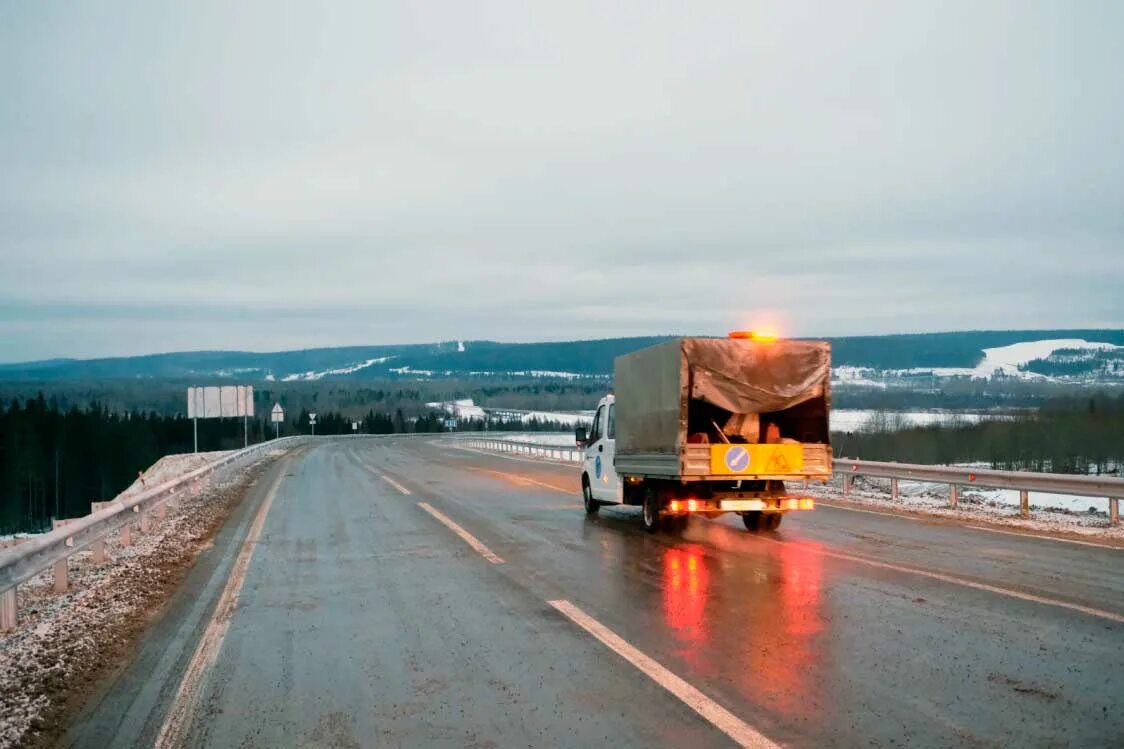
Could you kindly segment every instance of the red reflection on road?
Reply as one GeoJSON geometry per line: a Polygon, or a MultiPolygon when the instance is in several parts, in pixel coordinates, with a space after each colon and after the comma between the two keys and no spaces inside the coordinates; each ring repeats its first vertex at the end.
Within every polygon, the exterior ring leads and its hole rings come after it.
{"type": "Polygon", "coordinates": [[[825,666],[820,637],[825,625],[822,611],[823,560],[819,544],[808,542],[783,542],[776,546],[777,578],[771,580],[772,601],[759,603],[750,610],[746,628],[749,638],[745,652],[748,659],[746,674],[749,680],[745,687],[759,696],[772,708],[787,715],[807,715],[810,710],[823,708],[818,671],[825,666]]]}
{"type": "Polygon", "coordinates": [[[706,623],[705,612],[710,586],[710,575],[700,546],[693,544],[666,550],[663,557],[664,576],[663,593],[663,603],[666,620],[676,635],[684,640],[696,643],[706,640],[706,623]]]}

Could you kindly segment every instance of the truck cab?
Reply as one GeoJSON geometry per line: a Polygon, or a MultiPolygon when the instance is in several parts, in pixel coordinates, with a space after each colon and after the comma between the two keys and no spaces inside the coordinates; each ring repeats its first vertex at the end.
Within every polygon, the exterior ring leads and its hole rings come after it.
{"type": "Polygon", "coordinates": [[[615,469],[616,408],[614,395],[608,394],[599,401],[592,424],[588,430],[583,426],[579,426],[576,434],[578,445],[583,448],[582,473],[583,500],[587,513],[594,514],[601,504],[613,504],[622,502],[622,486],[615,469]]]}

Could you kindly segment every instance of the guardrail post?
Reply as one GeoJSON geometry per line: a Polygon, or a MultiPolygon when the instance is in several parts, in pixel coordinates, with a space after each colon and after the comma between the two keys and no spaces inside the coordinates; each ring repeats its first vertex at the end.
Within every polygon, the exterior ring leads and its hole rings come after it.
{"type": "Polygon", "coordinates": [[[140,512],[140,531],[142,534],[146,534],[150,532],[150,512],[146,509],[142,509],[140,512]]]}
{"type": "Polygon", "coordinates": [[[1119,502],[1119,498],[1112,497],[1114,498],[1109,498],[1109,524],[1115,526],[1120,524],[1119,502]]]}
{"type": "Polygon", "coordinates": [[[958,501],[959,493],[957,484],[950,484],[949,499],[949,504],[950,508],[955,509],[958,507],[958,501]]]}
{"type": "Polygon", "coordinates": [[[1020,515],[1023,517],[1029,517],[1030,512],[1029,503],[1029,490],[1020,490],[1020,515]]]}
{"type": "Polygon", "coordinates": [[[126,524],[121,527],[120,539],[122,547],[127,547],[132,545],[132,529],[131,522],[126,524]]]}
{"type": "Polygon", "coordinates": [[[0,592],[0,630],[10,630],[15,628],[18,623],[17,608],[17,586],[13,586],[0,592]]]}
{"type": "Polygon", "coordinates": [[[899,499],[899,480],[896,478],[891,478],[891,498],[893,502],[897,502],[899,499]]]}
{"type": "Polygon", "coordinates": [[[850,474],[844,474],[843,479],[843,496],[849,496],[851,492],[852,486],[853,476],[850,474]]]}
{"type": "Polygon", "coordinates": [[[92,550],[92,563],[98,565],[103,564],[107,561],[106,552],[106,542],[104,538],[94,541],[91,546],[92,550]]]}
{"type": "Polygon", "coordinates": [[[54,563],[54,593],[63,593],[67,591],[68,587],[68,566],[67,559],[63,558],[54,563]]]}

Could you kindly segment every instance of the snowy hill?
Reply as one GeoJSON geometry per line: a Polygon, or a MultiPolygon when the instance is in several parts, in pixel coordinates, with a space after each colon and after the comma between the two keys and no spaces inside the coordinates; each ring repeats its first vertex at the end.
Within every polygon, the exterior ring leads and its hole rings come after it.
{"type": "MultiPolygon", "coordinates": [[[[279,352],[187,352],[92,360],[55,359],[50,361],[0,365],[0,380],[42,382],[70,380],[151,379],[186,381],[286,382],[331,380],[420,379],[608,379],[614,357],[668,340],[667,336],[561,342],[511,343],[454,340],[440,343],[329,348],[279,352]]],[[[888,379],[963,377],[989,378],[994,376],[1116,382],[1124,378],[1124,330],[1048,330],[1044,331],[982,331],[831,338],[836,379],[841,384],[883,386],[888,379]]]]}

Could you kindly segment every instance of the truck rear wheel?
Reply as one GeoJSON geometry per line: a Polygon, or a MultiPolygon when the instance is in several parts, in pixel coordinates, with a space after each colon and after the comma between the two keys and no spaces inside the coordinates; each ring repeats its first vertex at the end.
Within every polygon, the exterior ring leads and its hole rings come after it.
{"type": "Polygon", "coordinates": [[[655,489],[648,487],[644,493],[642,513],[644,529],[649,533],[654,533],[659,529],[661,518],[660,498],[655,489]]]}
{"type": "Polygon", "coordinates": [[[780,526],[784,516],[782,512],[773,512],[775,513],[770,513],[765,516],[765,520],[764,529],[771,531],[776,530],[780,526]]]}
{"type": "Polygon", "coordinates": [[[582,486],[584,507],[586,514],[591,515],[596,514],[600,507],[600,502],[595,499],[592,494],[591,486],[587,480],[583,480],[582,486]]]}
{"type": "Polygon", "coordinates": [[[763,513],[760,511],[749,511],[742,513],[743,524],[748,531],[756,532],[762,529],[763,525],[763,513]]]}

